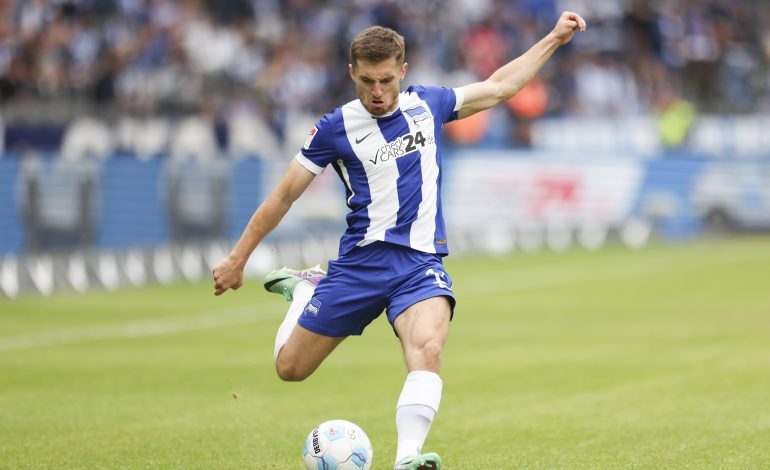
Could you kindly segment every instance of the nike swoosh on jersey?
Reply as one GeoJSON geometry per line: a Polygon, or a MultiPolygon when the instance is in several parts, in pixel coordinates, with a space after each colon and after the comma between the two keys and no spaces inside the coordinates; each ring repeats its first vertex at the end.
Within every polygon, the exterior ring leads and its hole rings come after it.
{"type": "Polygon", "coordinates": [[[373,131],[367,134],[363,137],[359,139],[360,138],[356,138],[355,140],[356,144],[359,144],[364,141],[367,137],[373,133],[373,131]]]}

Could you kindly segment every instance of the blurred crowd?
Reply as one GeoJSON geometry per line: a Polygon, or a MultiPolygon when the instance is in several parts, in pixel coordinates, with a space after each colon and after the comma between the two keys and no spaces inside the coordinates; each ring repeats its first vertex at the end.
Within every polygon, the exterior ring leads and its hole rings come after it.
{"type": "Polygon", "coordinates": [[[235,115],[249,115],[282,141],[296,112],[318,116],[355,96],[347,74],[348,49],[351,39],[368,25],[379,24],[395,28],[406,37],[409,83],[455,86],[482,79],[511,58],[517,57],[551,29],[561,10],[579,11],[589,23],[588,31],[554,56],[522,100],[507,107],[512,119],[551,115],[612,116],[657,112],[678,99],[688,100],[700,113],[753,113],[770,111],[770,2],[755,0],[181,0],[0,0],[0,99],[6,128],[20,122],[66,123],[83,114],[107,121],[122,116],[169,116],[204,115],[216,122],[227,122],[235,115]]]}

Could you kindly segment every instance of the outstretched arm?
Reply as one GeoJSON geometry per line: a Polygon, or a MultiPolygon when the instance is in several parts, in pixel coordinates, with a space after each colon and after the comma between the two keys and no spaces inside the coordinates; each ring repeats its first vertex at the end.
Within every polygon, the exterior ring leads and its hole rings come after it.
{"type": "Polygon", "coordinates": [[[278,185],[261,205],[257,208],[243,232],[241,237],[229,255],[214,267],[213,274],[215,285],[215,295],[220,295],[229,289],[237,290],[243,283],[243,272],[246,262],[263,238],[275,228],[288,211],[296,199],[302,194],[312,181],[315,175],[293,159],[278,185]]]}
{"type": "Polygon", "coordinates": [[[552,31],[518,58],[508,63],[497,70],[485,81],[471,84],[463,87],[464,97],[463,104],[459,111],[460,119],[489,108],[511,98],[533,78],[559,46],[569,43],[576,31],[585,31],[586,24],[582,17],[576,13],[568,12],[563,12],[552,31]]]}

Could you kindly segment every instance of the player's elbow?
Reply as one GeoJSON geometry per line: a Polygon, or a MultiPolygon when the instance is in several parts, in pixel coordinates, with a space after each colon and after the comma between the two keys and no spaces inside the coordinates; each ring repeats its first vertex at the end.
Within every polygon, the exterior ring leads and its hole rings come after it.
{"type": "Polygon", "coordinates": [[[490,88],[491,92],[483,104],[483,109],[491,108],[508,100],[516,94],[523,86],[522,84],[515,80],[504,80],[500,81],[494,82],[492,87],[490,88]]]}
{"type": "Polygon", "coordinates": [[[507,85],[506,80],[494,75],[483,82],[483,92],[477,101],[477,105],[481,110],[490,108],[505,100],[507,85]]]}
{"type": "Polygon", "coordinates": [[[516,80],[511,80],[507,82],[501,84],[498,90],[496,97],[499,103],[506,101],[510,99],[515,95],[526,85],[527,81],[523,78],[516,80]]]}
{"type": "Polygon", "coordinates": [[[287,212],[290,208],[297,197],[292,197],[292,195],[285,191],[276,190],[269,195],[268,199],[274,207],[283,212],[287,212]]]}

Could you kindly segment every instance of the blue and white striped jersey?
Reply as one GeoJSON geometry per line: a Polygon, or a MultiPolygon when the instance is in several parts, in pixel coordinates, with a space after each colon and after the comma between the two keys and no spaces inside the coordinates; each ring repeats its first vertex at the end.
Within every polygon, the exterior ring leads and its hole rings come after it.
{"type": "Polygon", "coordinates": [[[412,86],[399,94],[399,107],[387,116],[373,117],[357,99],[327,114],[318,122],[304,146],[295,158],[306,168],[316,174],[320,174],[328,164],[332,165],[345,185],[350,212],[347,216],[348,227],[340,242],[339,254],[343,255],[357,246],[363,246],[376,241],[383,241],[409,247],[427,253],[448,254],[447,240],[441,207],[441,160],[439,148],[440,132],[443,124],[455,119],[463,101],[462,91],[458,89],[412,86]]]}

